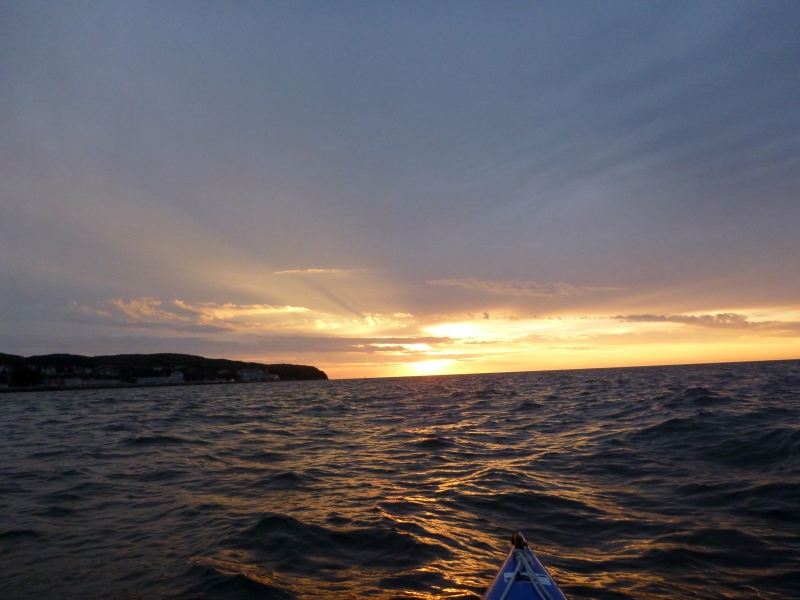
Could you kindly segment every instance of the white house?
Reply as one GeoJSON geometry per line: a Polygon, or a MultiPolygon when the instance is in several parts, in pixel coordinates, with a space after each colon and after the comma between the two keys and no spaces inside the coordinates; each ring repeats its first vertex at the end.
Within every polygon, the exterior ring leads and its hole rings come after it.
{"type": "Polygon", "coordinates": [[[137,378],[136,383],[140,385],[159,385],[180,384],[184,383],[184,372],[174,371],[167,377],[147,377],[137,378]]]}

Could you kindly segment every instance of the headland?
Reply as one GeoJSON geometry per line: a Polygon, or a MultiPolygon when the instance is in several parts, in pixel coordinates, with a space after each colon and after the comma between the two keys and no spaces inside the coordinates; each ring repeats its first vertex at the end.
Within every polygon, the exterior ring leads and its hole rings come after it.
{"type": "Polygon", "coordinates": [[[324,380],[328,376],[314,366],[287,364],[269,364],[203,357],[194,355],[166,353],[150,354],[127,354],[96,356],[86,356],[70,354],[51,354],[25,357],[18,355],[0,353],[0,392],[156,386],[262,382],[271,381],[324,380]]]}

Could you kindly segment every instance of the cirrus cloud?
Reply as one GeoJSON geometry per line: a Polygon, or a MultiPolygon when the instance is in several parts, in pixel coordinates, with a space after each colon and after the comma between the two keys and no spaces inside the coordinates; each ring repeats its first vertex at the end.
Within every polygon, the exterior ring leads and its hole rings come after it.
{"type": "Polygon", "coordinates": [[[577,286],[562,282],[542,282],[508,280],[510,281],[489,281],[476,278],[464,278],[460,279],[446,279],[430,280],[425,283],[429,285],[438,286],[449,286],[484,292],[497,295],[514,296],[549,297],[564,296],[572,296],[590,292],[605,292],[620,291],[625,288],[611,287],[585,286],[577,286]]]}
{"type": "Polygon", "coordinates": [[[763,321],[751,321],[747,315],[736,313],[718,313],[714,314],[684,315],[667,315],[645,314],[619,315],[613,317],[617,320],[625,322],[654,323],[673,323],[697,327],[721,329],[756,330],[761,332],[784,336],[793,336],[800,335],[800,322],[792,321],[767,320],[763,321]]]}
{"type": "Polygon", "coordinates": [[[278,275],[295,274],[307,275],[326,274],[344,274],[358,272],[363,272],[367,269],[361,268],[350,268],[346,269],[334,268],[329,269],[319,268],[310,268],[306,269],[295,269],[276,271],[272,274],[278,275]]]}

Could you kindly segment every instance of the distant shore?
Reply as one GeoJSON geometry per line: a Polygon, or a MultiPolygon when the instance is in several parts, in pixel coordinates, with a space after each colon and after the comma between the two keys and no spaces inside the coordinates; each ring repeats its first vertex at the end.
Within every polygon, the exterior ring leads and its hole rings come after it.
{"type": "Polygon", "coordinates": [[[65,354],[40,355],[27,357],[0,353],[0,392],[55,391],[154,387],[307,380],[327,380],[327,375],[316,367],[283,363],[270,364],[211,358],[181,354],[131,354],[92,356],[65,354]]]}

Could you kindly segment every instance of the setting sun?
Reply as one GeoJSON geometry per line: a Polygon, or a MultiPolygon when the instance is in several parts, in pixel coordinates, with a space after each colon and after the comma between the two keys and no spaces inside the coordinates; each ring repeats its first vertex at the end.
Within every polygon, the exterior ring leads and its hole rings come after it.
{"type": "Polygon", "coordinates": [[[455,361],[451,359],[437,359],[433,360],[427,360],[411,363],[406,368],[412,372],[408,374],[419,375],[435,375],[446,374],[450,371],[447,369],[455,363],[455,361]]]}

